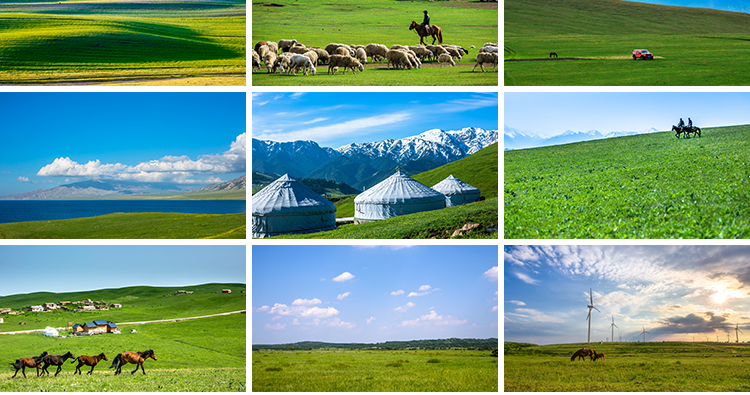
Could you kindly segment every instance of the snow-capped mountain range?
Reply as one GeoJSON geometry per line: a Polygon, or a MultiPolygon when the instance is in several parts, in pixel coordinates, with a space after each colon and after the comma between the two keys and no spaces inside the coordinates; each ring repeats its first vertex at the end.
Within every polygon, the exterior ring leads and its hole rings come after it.
{"type": "Polygon", "coordinates": [[[321,147],[313,141],[278,142],[267,140],[252,139],[252,170],[258,172],[282,174],[286,173],[299,178],[324,178],[353,185],[381,171],[408,164],[413,167],[418,162],[421,168],[429,167],[433,168],[468,156],[498,141],[498,131],[472,127],[468,127],[459,130],[447,131],[439,129],[428,130],[418,135],[399,139],[389,139],[377,142],[348,144],[338,148],[321,147]]]}
{"type": "Polygon", "coordinates": [[[504,125],[504,149],[519,149],[548,146],[600,139],[651,133],[661,132],[653,127],[646,130],[640,131],[615,131],[604,134],[596,130],[592,130],[585,132],[568,130],[561,134],[554,136],[545,138],[531,132],[523,131],[504,125]]]}

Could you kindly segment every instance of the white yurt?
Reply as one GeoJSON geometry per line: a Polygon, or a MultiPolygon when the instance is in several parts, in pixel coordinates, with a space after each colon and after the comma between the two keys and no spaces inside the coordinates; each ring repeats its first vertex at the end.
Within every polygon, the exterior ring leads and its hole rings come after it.
{"type": "Polygon", "coordinates": [[[55,328],[48,326],[42,331],[43,336],[55,337],[59,336],[59,333],[55,328]]]}
{"type": "Polygon", "coordinates": [[[336,222],[336,208],[334,204],[321,196],[300,182],[285,174],[252,196],[252,238],[262,238],[284,234],[305,233],[334,230],[336,222]]]}
{"type": "Polygon", "coordinates": [[[456,206],[477,201],[480,199],[480,190],[473,186],[460,180],[451,174],[445,179],[432,187],[435,190],[446,196],[446,207],[456,206]]]}
{"type": "Polygon", "coordinates": [[[354,199],[355,207],[355,222],[362,222],[379,220],[401,215],[445,208],[445,197],[440,193],[426,186],[399,171],[366,191],[360,194],[354,199]]]}

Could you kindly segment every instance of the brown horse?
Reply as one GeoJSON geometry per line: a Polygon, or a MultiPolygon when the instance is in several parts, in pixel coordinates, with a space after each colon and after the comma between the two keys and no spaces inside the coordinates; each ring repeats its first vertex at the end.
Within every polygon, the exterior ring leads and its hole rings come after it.
{"type": "Polygon", "coordinates": [[[58,366],[56,371],[55,376],[57,376],[61,370],[63,363],[68,359],[73,359],[77,358],[70,352],[68,352],[62,356],[58,354],[54,355],[47,355],[43,357],[41,361],[45,364],[42,368],[42,374],[47,373],[45,374],[49,375],[47,368],[52,365],[58,366]]]}
{"type": "Polygon", "coordinates": [[[39,357],[25,358],[18,359],[15,363],[10,363],[16,370],[14,375],[10,378],[16,377],[18,371],[21,370],[25,379],[26,378],[25,371],[25,367],[36,368],[37,370],[37,376],[39,376],[39,370],[42,369],[42,358],[49,354],[45,351],[39,357]]]}
{"type": "MultiPolygon", "coordinates": [[[[98,354],[100,355],[95,356],[91,356],[81,355],[77,358],[78,364],[74,373],[82,374],[80,368],[84,365],[91,366],[91,370],[87,374],[91,375],[94,369],[94,368],[101,359],[108,361],[107,356],[103,353],[98,354]]],[[[74,359],[71,363],[75,363],[74,359]]]]}
{"type": "Polygon", "coordinates": [[[605,359],[605,353],[595,353],[594,356],[593,360],[595,361],[599,359],[601,359],[603,362],[605,359]]]}
{"type": "Polygon", "coordinates": [[[432,36],[433,40],[432,44],[433,46],[437,38],[438,41],[441,45],[443,40],[442,36],[442,32],[440,27],[436,25],[430,25],[432,31],[428,34],[426,31],[425,27],[419,24],[415,21],[412,21],[409,30],[416,30],[416,31],[420,37],[420,42],[422,45],[426,45],[423,39],[428,36],[432,36]]]}
{"type": "Polygon", "coordinates": [[[114,358],[113,363],[110,367],[111,369],[116,367],[115,375],[120,374],[122,366],[128,363],[132,363],[137,365],[135,370],[130,373],[133,374],[138,370],[139,366],[145,376],[145,369],[143,368],[143,364],[147,358],[151,358],[157,360],[154,354],[154,350],[148,350],[143,352],[124,352],[119,354],[114,358]]]}
{"type": "Polygon", "coordinates": [[[585,360],[585,357],[590,357],[592,361],[593,359],[595,354],[596,354],[594,350],[590,349],[583,348],[573,353],[575,354],[571,357],[571,361],[574,361],[576,357],[585,360]]]}

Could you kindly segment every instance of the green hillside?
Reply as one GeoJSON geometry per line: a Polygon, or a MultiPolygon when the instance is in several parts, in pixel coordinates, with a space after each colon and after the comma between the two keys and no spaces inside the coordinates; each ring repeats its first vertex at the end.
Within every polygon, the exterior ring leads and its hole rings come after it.
{"type": "Polygon", "coordinates": [[[505,2],[505,85],[747,85],[750,74],[745,66],[750,59],[746,44],[750,36],[750,14],[698,8],[666,6],[616,0],[513,0],[505,2]],[[631,57],[633,49],[649,49],[657,58],[652,61],[633,61],[631,57]],[[559,61],[549,61],[549,52],[557,52],[559,61]]]}
{"type": "MultiPolygon", "coordinates": [[[[206,284],[191,286],[159,287],[139,286],[81,292],[63,293],[40,292],[0,297],[0,308],[11,308],[16,311],[27,306],[66,301],[82,301],[88,299],[95,301],[102,301],[108,304],[120,303],[123,307],[102,311],[91,311],[83,312],[58,310],[50,312],[25,312],[19,315],[3,315],[4,323],[0,325],[0,332],[9,332],[34,329],[42,329],[47,326],[66,327],[68,322],[82,323],[101,319],[116,322],[130,322],[147,321],[198,316],[242,310],[246,309],[246,296],[240,292],[246,290],[246,284],[234,283],[230,284],[206,284]],[[179,290],[194,291],[192,295],[172,295],[179,290]],[[233,293],[225,294],[220,291],[226,288],[231,289],[233,293]]],[[[76,306],[67,305],[70,309],[76,306]]]]}
{"type": "Polygon", "coordinates": [[[447,164],[429,171],[414,175],[412,178],[426,185],[431,187],[443,180],[451,174],[455,177],[481,190],[481,196],[485,198],[494,198],[498,196],[498,144],[495,143],[467,157],[447,164]]]}
{"type": "Polygon", "coordinates": [[[701,138],[678,139],[670,132],[613,138],[564,145],[504,152],[504,235],[506,239],[539,239],[554,238],[569,239],[636,238],[750,238],[750,178],[748,156],[750,149],[750,125],[704,128],[701,138]]]}

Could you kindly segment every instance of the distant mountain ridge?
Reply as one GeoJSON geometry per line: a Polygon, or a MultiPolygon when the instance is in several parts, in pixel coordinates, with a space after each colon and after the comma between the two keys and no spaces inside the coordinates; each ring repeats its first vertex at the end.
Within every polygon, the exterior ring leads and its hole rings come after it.
{"type": "Polygon", "coordinates": [[[607,138],[661,132],[653,127],[646,130],[640,131],[615,131],[604,134],[596,130],[592,130],[585,132],[568,130],[561,134],[546,138],[540,136],[532,132],[523,131],[504,125],[504,149],[519,149],[539,147],[572,143],[607,138]]]}
{"type": "Polygon", "coordinates": [[[491,350],[499,346],[498,338],[477,339],[469,338],[464,339],[454,338],[447,339],[434,339],[399,341],[390,341],[375,343],[331,343],[315,341],[303,341],[294,343],[276,344],[252,344],[253,350],[268,349],[288,350],[291,346],[298,350],[308,350],[326,348],[359,349],[407,349],[411,348],[432,349],[471,348],[479,350],[491,350]]]}
{"type": "Polygon", "coordinates": [[[244,175],[238,178],[224,182],[212,184],[201,188],[195,189],[189,191],[190,193],[205,192],[225,191],[234,190],[246,190],[246,176],[244,175]]]}
{"type": "Polygon", "coordinates": [[[377,183],[383,172],[391,174],[398,169],[412,168],[414,172],[422,172],[468,156],[498,141],[498,131],[472,127],[468,127],[459,130],[449,131],[438,129],[428,130],[418,135],[399,139],[390,139],[377,142],[348,144],[338,148],[321,147],[313,141],[277,142],[273,141],[252,139],[252,171],[257,172],[283,174],[287,173],[296,178],[321,178],[345,183],[359,189],[368,187],[377,183]]]}

